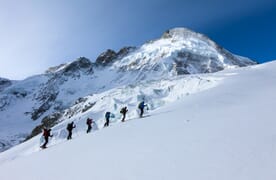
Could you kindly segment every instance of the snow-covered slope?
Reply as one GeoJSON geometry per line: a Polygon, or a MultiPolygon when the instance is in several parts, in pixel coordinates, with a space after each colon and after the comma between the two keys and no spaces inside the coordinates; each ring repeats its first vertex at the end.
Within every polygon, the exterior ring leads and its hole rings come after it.
{"type": "MultiPolygon", "coordinates": [[[[102,114],[104,110],[109,109],[117,102],[121,101],[118,106],[125,104],[135,107],[145,92],[140,89],[146,86],[152,97],[156,96],[156,103],[164,104],[164,98],[168,96],[174,96],[175,91],[169,91],[170,88],[167,82],[173,81],[172,86],[178,88],[182,86],[186,87],[186,80],[189,84],[198,83],[208,83],[209,79],[197,80],[197,75],[189,76],[191,78],[181,79],[186,76],[177,76],[192,74],[216,72],[225,69],[229,69],[251,65],[256,63],[246,58],[240,57],[232,54],[215,43],[205,36],[184,28],[176,28],[166,32],[160,39],[148,42],[140,47],[126,47],[116,52],[108,50],[100,55],[93,63],[88,59],[83,57],[79,58],[75,61],[50,68],[43,74],[30,77],[22,81],[11,81],[4,79],[0,79],[0,152],[5,150],[19,143],[27,137],[30,138],[38,134],[43,126],[54,126],[60,122],[76,115],[75,111],[79,111],[82,104],[86,105],[85,109],[90,109],[97,100],[96,106],[103,103],[97,114],[102,114]],[[140,97],[129,100],[121,99],[120,93],[124,93],[125,88],[140,97]],[[118,94],[115,99],[106,100],[97,99],[96,97],[108,96],[108,92],[118,94]],[[155,92],[150,92],[153,88],[157,88],[155,92]],[[95,94],[92,100],[89,96],[95,94]],[[162,82],[167,83],[163,88],[162,82]],[[160,81],[159,85],[153,81],[160,81]],[[121,92],[116,88],[122,88],[121,92]]],[[[192,93],[202,89],[200,88],[195,88],[192,93]]],[[[188,90],[180,95],[182,96],[190,91],[188,90]]],[[[110,110],[117,110],[114,107],[110,110]]],[[[154,109],[156,104],[152,104],[154,109]]]]}
{"type": "MultiPolygon", "coordinates": [[[[171,99],[183,94],[180,99],[164,106],[148,112],[150,116],[142,119],[137,119],[132,116],[133,108],[128,117],[128,121],[124,123],[113,123],[111,127],[100,130],[96,129],[90,134],[84,134],[85,128],[80,125],[85,123],[85,119],[80,119],[72,141],[68,141],[56,138],[49,140],[51,141],[49,149],[43,150],[38,150],[39,137],[36,137],[9,150],[0,154],[0,179],[68,179],[140,179],[187,179],[200,180],[204,179],[223,180],[242,180],[246,179],[255,180],[274,180],[276,176],[276,130],[275,114],[276,98],[276,61],[265,64],[236,69],[226,70],[216,73],[195,75],[168,80],[165,85],[186,83],[193,84],[194,79],[202,79],[203,86],[199,82],[192,86],[177,87],[174,93],[179,95],[174,96],[164,95],[155,99],[162,99],[167,102],[171,99]],[[204,91],[193,91],[194,87],[206,87],[204,91]],[[196,92],[188,95],[185,91],[196,92]],[[187,82],[179,82],[186,78],[187,82]]],[[[106,94],[113,95],[124,90],[116,89],[106,94]]],[[[134,95],[136,87],[132,89],[124,89],[134,95]]],[[[57,125],[54,129],[55,136],[61,126],[61,125],[57,125]]],[[[156,82],[154,86],[163,86],[161,82],[156,82]]],[[[97,125],[101,128],[99,120],[97,125]]]]}

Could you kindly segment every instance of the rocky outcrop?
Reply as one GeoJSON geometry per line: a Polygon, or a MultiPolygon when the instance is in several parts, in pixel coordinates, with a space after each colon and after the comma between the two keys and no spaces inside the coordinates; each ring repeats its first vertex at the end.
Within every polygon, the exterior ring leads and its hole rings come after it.
{"type": "Polygon", "coordinates": [[[96,61],[96,65],[103,66],[108,65],[113,62],[117,59],[120,59],[127,55],[134,50],[135,50],[135,47],[124,47],[117,52],[117,53],[113,50],[109,49],[104,52],[100,54],[101,55],[97,57],[96,61]]]}
{"type": "Polygon", "coordinates": [[[62,74],[64,74],[66,76],[77,75],[75,74],[79,75],[79,72],[82,72],[86,74],[92,74],[93,72],[93,66],[92,62],[88,59],[84,57],[80,57],[75,61],[64,67],[63,71],[62,69],[62,74]]]}
{"type": "Polygon", "coordinates": [[[42,100],[42,105],[39,106],[39,108],[33,110],[33,113],[32,111],[31,116],[33,120],[37,120],[39,118],[47,111],[48,111],[55,102],[56,98],[58,94],[58,92],[53,93],[45,94],[45,96],[41,96],[42,100]]]}
{"type": "Polygon", "coordinates": [[[89,59],[84,57],[81,57],[72,62],[67,64],[61,64],[57,66],[49,68],[46,72],[46,74],[49,74],[55,76],[54,78],[58,78],[63,75],[66,76],[78,76],[79,72],[82,72],[86,74],[92,74],[93,72],[93,64],[89,59]]]}
{"type": "MultiPolygon", "coordinates": [[[[80,78],[82,74],[86,75],[90,75],[93,74],[93,63],[88,59],[84,57],[80,57],[75,61],[65,66],[59,66],[55,68],[52,68],[51,75],[50,79],[45,83],[43,89],[42,87],[38,94],[37,92],[35,99],[39,102],[36,108],[35,106],[31,115],[32,120],[36,120],[42,116],[43,116],[46,111],[47,111],[57,103],[55,101],[59,93],[59,87],[63,84],[70,79],[76,79],[80,78]],[[58,69],[58,71],[53,71],[53,69],[58,69]]],[[[68,107],[66,107],[61,104],[59,104],[63,102],[59,102],[55,108],[55,109],[62,110],[66,108],[68,107]]]]}
{"type": "Polygon", "coordinates": [[[117,54],[118,57],[121,58],[127,55],[137,49],[135,48],[137,47],[130,46],[126,46],[128,47],[124,47],[119,50],[117,54]]]}
{"type": "Polygon", "coordinates": [[[148,42],[132,53],[125,56],[114,63],[115,67],[119,69],[122,73],[127,72],[138,72],[134,76],[137,80],[149,79],[149,76],[158,76],[159,78],[163,77],[186,74],[209,73],[220,71],[224,69],[247,66],[256,64],[257,63],[247,58],[237,56],[231,53],[220,46],[203,34],[197,33],[185,28],[175,28],[165,32],[161,38],[148,42]]]}
{"type": "Polygon", "coordinates": [[[43,128],[45,127],[46,128],[50,128],[57,124],[62,115],[62,113],[58,112],[57,112],[53,114],[45,117],[42,119],[41,124],[37,126],[33,129],[31,133],[26,139],[27,140],[41,133],[43,128]]]}
{"type": "Polygon", "coordinates": [[[103,65],[103,66],[108,64],[110,63],[117,58],[117,53],[114,51],[110,49],[109,49],[104,52],[100,54],[96,60],[96,64],[99,65],[103,65]]]}
{"type": "Polygon", "coordinates": [[[13,84],[12,83],[10,80],[4,78],[0,78],[0,92],[3,91],[3,90],[13,84]]]}
{"type": "Polygon", "coordinates": [[[59,69],[61,69],[65,67],[67,65],[65,64],[60,64],[60,65],[52,67],[50,67],[47,71],[46,69],[45,73],[48,74],[54,73],[59,71],[59,69]]]}

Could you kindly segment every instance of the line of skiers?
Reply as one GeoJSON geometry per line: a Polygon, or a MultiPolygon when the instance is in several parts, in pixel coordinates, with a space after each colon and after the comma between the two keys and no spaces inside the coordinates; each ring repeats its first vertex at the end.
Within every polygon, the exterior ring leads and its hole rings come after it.
{"type": "MultiPolygon", "coordinates": [[[[44,145],[40,146],[42,149],[48,148],[45,146],[48,144],[49,138],[49,137],[53,137],[53,135],[51,135],[51,129],[43,128],[44,145]]],[[[68,132],[67,140],[73,139],[72,138],[72,132],[75,127],[76,129],[76,125],[72,122],[67,124],[67,128],[66,128],[68,132]]],[[[110,112],[106,112],[105,114],[105,118],[106,122],[105,121],[104,127],[108,127],[109,126],[110,118],[114,118],[116,116],[110,112]]],[[[147,104],[143,101],[139,103],[138,107],[140,111],[140,115],[139,113],[140,118],[142,118],[144,113],[144,109],[146,106],[148,110],[148,108],[147,104]]],[[[91,132],[92,128],[93,119],[89,118],[87,118],[86,123],[88,127],[86,132],[88,133],[91,132]]],[[[120,112],[122,115],[123,116],[121,121],[124,122],[125,122],[126,114],[128,111],[127,107],[125,105],[120,111],[120,112]]]]}

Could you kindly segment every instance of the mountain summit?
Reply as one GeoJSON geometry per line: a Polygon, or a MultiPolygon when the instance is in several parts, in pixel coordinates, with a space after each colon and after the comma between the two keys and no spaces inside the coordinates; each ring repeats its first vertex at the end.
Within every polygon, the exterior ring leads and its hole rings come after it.
{"type": "Polygon", "coordinates": [[[119,60],[114,63],[115,67],[129,71],[134,70],[142,70],[147,73],[156,73],[157,70],[161,76],[161,74],[172,75],[207,73],[215,72],[229,68],[241,67],[256,64],[252,60],[238,56],[232,54],[218,45],[207,37],[203,35],[184,28],[175,28],[165,32],[161,38],[147,43],[136,49],[135,51],[119,60]]]}
{"type": "MultiPolygon", "coordinates": [[[[182,75],[212,73],[225,69],[229,69],[257,64],[253,61],[233,54],[218,45],[207,37],[203,35],[184,28],[177,28],[166,31],[159,39],[150,41],[139,47],[125,47],[116,52],[110,49],[100,54],[93,62],[83,56],[70,63],[63,64],[48,69],[44,74],[33,76],[21,81],[12,81],[0,78],[0,151],[5,150],[19,143],[27,137],[30,138],[40,133],[43,126],[51,127],[63,122],[70,118],[74,119],[80,113],[92,113],[94,106],[100,106],[96,113],[102,112],[108,109],[115,111],[117,106],[126,105],[136,107],[135,104],[143,98],[152,101],[151,108],[156,108],[168,101],[161,100],[161,99],[171,95],[175,101],[183,96],[184,91],[177,95],[173,94],[173,88],[183,88],[183,84],[186,77],[182,75]],[[181,83],[177,85],[173,83],[167,87],[157,84],[169,79],[173,82],[181,83]],[[127,90],[137,95],[129,98],[130,94],[123,100],[119,100],[122,95],[127,90]],[[150,98],[155,97],[161,98],[158,102],[150,98]],[[117,94],[111,96],[111,92],[117,94]],[[147,93],[143,89],[148,89],[147,93]],[[150,91],[151,95],[147,95],[150,91]]],[[[196,79],[191,78],[193,83],[207,83],[208,80],[196,79]]],[[[192,92],[204,89],[206,87],[194,88],[192,92]]],[[[190,90],[184,93],[191,93],[190,90]]]]}

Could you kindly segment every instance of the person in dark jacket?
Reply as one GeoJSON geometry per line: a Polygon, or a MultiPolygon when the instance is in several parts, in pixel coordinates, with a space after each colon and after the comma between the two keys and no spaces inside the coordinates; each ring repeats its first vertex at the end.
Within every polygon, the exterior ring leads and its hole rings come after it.
{"type": "Polygon", "coordinates": [[[139,103],[138,107],[140,110],[140,118],[142,118],[144,113],[144,108],[147,107],[148,109],[148,105],[144,103],[146,102],[143,101],[139,103]]]}
{"type": "Polygon", "coordinates": [[[128,110],[126,106],[122,108],[120,112],[123,116],[122,118],[122,122],[125,122],[126,112],[127,114],[128,110]]]}
{"type": "Polygon", "coordinates": [[[106,112],[105,115],[106,123],[105,121],[104,127],[105,127],[109,126],[110,116],[111,118],[111,113],[110,112],[106,112]]]}
{"type": "Polygon", "coordinates": [[[45,142],[44,143],[44,144],[40,147],[44,149],[48,147],[45,146],[49,143],[48,142],[49,137],[53,137],[53,135],[51,135],[51,129],[43,128],[43,134],[45,142]]]}
{"type": "Polygon", "coordinates": [[[73,139],[72,138],[72,130],[77,127],[76,126],[74,123],[75,122],[72,122],[68,124],[67,127],[68,133],[67,140],[73,139]]]}
{"type": "Polygon", "coordinates": [[[87,132],[88,133],[91,131],[92,127],[93,119],[87,118],[87,119],[86,123],[88,127],[87,132]]]}

